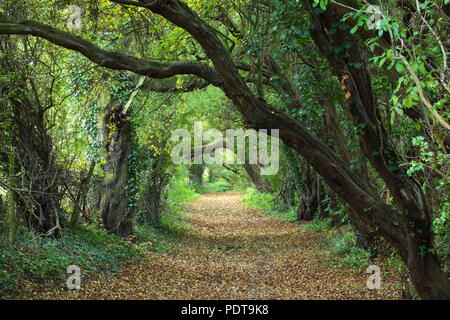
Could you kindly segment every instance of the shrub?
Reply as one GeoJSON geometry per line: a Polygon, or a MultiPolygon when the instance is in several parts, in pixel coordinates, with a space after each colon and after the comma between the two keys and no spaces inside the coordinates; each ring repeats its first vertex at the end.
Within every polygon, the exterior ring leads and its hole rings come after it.
{"type": "Polygon", "coordinates": [[[370,265],[371,251],[367,249],[360,248],[356,246],[356,236],[354,232],[349,231],[338,234],[335,232],[329,232],[326,240],[325,245],[330,252],[337,258],[333,263],[334,265],[343,266],[350,266],[359,268],[363,269],[370,265]]]}
{"type": "Polygon", "coordinates": [[[328,238],[327,242],[331,252],[338,255],[343,254],[350,252],[351,248],[355,247],[356,245],[356,237],[355,233],[351,232],[345,232],[339,236],[331,237],[328,238]]]}
{"type": "Polygon", "coordinates": [[[66,230],[60,239],[41,239],[28,232],[24,232],[19,235],[15,243],[10,243],[6,237],[0,238],[0,293],[19,289],[19,279],[26,279],[41,284],[49,284],[64,283],[67,267],[72,264],[77,265],[83,270],[83,274],[91,275],[101,273],[108,273],[116,271],[122,266],[131,262],[139,260],[142,256],[142,251],[134,245],[89,225],[66,230]]]}
{"type": "Polygon", "coordinates": [[[304,230],[310,231],[321,232],[325,232],[331,229],[331,219],[328,218],[322,219],[315,218],[311,223],[304,225],[304,230]]]}
{"type": "Polygon", "coordinates": [[[284,222],[291,223],[296,222],[297,218],[296,213],[296,209],[292,207],[288,207],[281,204],[277,202],[275,197],[268,193],[262,193],[252,188],[247,188],[246,193],[243,197],[243,202],[247,205],[254,208],[261,210],[267,215],[271,218],[284,222]]]}
{"type": "Polygon", "coordinates": [[[210,184],[216,192],[223,192],[233,190],[234,188],[230,183],[225,180],[222,179],[218,181],[210,184]]]}
{"type": "Polygon", "coordinates": [[[160,226],[153,224],[144,224],[135,226],[134,234],[135,234],[141,246],[147,249],[155,252],[164,253],[168,253],[172,252],[172,248],[171,241],[166,230],[160,226]]]}
{"type": "Polygon", "coordinates": [[[243,196],[243,200],[244,204],[254,208],[259,209],[267,213],[271,212],[273,209],[274,205],[273,200],[274,202],[274,198],[271,194],[258,192],[258,191],[252,188],[247,188],[246,191],[245,195],[243,196]]]}

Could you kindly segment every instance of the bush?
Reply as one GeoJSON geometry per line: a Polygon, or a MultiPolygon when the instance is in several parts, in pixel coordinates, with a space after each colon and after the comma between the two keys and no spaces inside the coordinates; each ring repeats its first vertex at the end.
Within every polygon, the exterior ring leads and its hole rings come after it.
{"type": "Polygon", "coordinates": [[[287,207],[277,203],[275,197],[268,193],[262,193],[252,188],[247,188],[246,193],[243,197],[243,202],[247,205],[254,208],[261,210],[270,217],[280,221],[285,222],[291,223],[296,222],[297,218],[296,213],[296,209],[292,207],[287,207]]]}
{"type": "Polygon", "coordinates": [[[168,191],[167,197],[168,205],[171,207],[181,204],[181,203],[194,200],[201,196],[189,183],[188,174],[187,168],[183,166],[178,166],[173,176],[170,181],[168,191]]]}
{"type": "Polygon", "coordinates": [[[258,192],[258,191],[252,188],[247,188],[246,191],[245,195],[243,197],[243,203],[251,207],[262,210],[266,213],[270,213],[274,208],[274,198],[271,194],[258,192]]]}
{"type": "Polygon", "coordinates": [[[185,181],[173,179],[170,184],[168,191],[168,201],[169,205],[172,204],[178,204],[180,203],[194,200],[201,196],[196,191],[193,187],[186,183],[185,181]]]}
{"type": "Polygon", "coordinates": [[[172,252],[172,246],[170,238],[168,236],[167,230],[161,227],[154,224],[144,224],[135,226],[134,234],[135,234],[141,246],[147,249],[155,252],[164,253],[168,253],[172,252]]]}
{"type": "Polygon", "coordinates": [[[339,259],[333,262],[334,265],[343,266],[349,266],[361,268],[365,268],[370,265],[371,254],[370,250],[356,247],[356,236],[354,232],[348,231],[337,235],[336,232],[330,232],[325,242],[325,245],[330,252],[339,259]]]}
{"type": "Polygon", "coordinates": [[[142,256],[142,251],[134,245],[114,236],[90,226],[85,226],[66,230],[60,239],[41,239],[28,232],[21,233],[12,245],[5,236],[0,238],[0,293],[20,289],[20,279],[26,279],[39,284],[49,284],[64,283],[67,267],[73,264],[79,266],[83,271],[83,275],[92,275],[100,273],[108,273],[116,271],[123,265],[139,260],[142,256]]]}
{"type": "Polygon", "coordinates": [[[170,233],[175,234],[182,234],[188,231],[192,228],[186,221],[184,217],[180,212],[181,206],[177,206],[175,207],[169,207],[164,213],[163,211],[159,225],[160,227],[170,233]]]}
{"type": "Polygon", "coordinates": [[[348,265],[360,268],[365,268],[369,266],[370,264],[370,258],[371,254],[369,250],[361,249],[363,248],[354,247],[349,249],[351,250],[346,254],[342,257],[341,264],[344,265],[348,265]]]}
{"type": "Polygon", "coordinates": [[[162,214],[159,223],[135,224],[134,229],[134,233],[141,246],[152,251],[162,253],[168,253],[172,252],[172,244],[176,236],[183,234],[191,229],[191,226],[186,221],[180,212],[181,205],[177,204],[177,205],[168,206],[162,214]]]}
{"type": "Polygon", "coordinates": [[[330,251],[334,254],[339,255],[349,253],[351,249],[352,248],[356,246],[356,237],[355,233],[351,232],[344,232],[342,235],[334,237],[329,237],[327,241],[329,248],[330,246],[330,251]]]}
{"type": "Polygon", "coordinates": [[[213,183],[210,183],[211,187],[217,192],[223,192],[233,190],[234,188],[230,183],[225,180],[222,180],[222,179],[218,181],[213,183]]]}
{"type": "Polygon", "coordinates": [[[304,225],[304,230],[310,231],[321,232],[325,232],[331,229],[331,219],[328,218],[322,219],[315,218],[311,223],[304,225]]]}

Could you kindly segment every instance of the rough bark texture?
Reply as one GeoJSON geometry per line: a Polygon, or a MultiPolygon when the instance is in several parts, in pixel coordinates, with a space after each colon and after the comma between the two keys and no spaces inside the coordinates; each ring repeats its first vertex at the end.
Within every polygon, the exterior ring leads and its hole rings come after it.
{"type": "Polygon", "coordinates": [[[450,284],[444,272],[440,269],[438,259],[432,251],[433,244],[431,224],[431,213],[424,195],[419,184],[413,179],[408,177],[404,169],[400,167],[401,159],[399,159],[384,127],[379,113],[371,86],[371,80],[357,39],[348,32],[338,32],[329,38],[326,29],[339,22],[341,17],[332,10],[328,10],[322,14],[315,14],[310,2],[309,8],[314,24],[312,35],[317,46],[326,57],[341,81],[342,88],[348,100],[349,110],[355,125],[362,129],[360,140],[364,152],[373,167],[383,179],[394,198],[398,209],[388,214],[402,229],[398,231],[385,231],[391,232],[400,254],[407,265],[412,279],[421,298],[436,299],[450,298],[450,284]],[[350,47],[347,51],[348,57],[338,56],[334,48],[343,44],[349,41],[350,47]],[[353,67],[361,62],[362,68],[353,67]]]}
{"type": "Polygon", "coordinates": [[[90,186],[96,163],[95,161],[91,161],[91,164],[88,172],[84,176],[82,175],[75,199],[74,200],[74,208],[69,223],[71,226],[75,226],[79,224],[83,214],[86,212],[86,205],[87,201],[86,197],[90,186]]]}
{"type": "Polygon", "coordinates": [[[310,2],[309,7],[315,28],[313,34],[316,44],[327,57],[351,96],[350,111],[357,123],[365,123],[367,128],[362,135],[361,140],[368,159],[389,187],[400,210],[407,211],[408,215],[401,215],[382,201],[378,196],[369,190],[356,175],[342,165],[335,153],[307,131],[303,126],[254,96],[238,73],[237,69],[228,53],[214,33],[190,8],[180,1],[170,0],[164,2],[154,1],[144,6],[189,32],[201,45],[214,64],[219,75],[223,80],[222,88],[243,115],[248,125],[256,129],[280,129],[280,136],[284,143],[294,148],[301,153],[324,179],[358,214],[359,219],[372,226],[396,248],[408,266],[412,280],[422,298],[435,299],[450,298],[450,283],[440,267],[436,256],[428,250],[424,253],[422,248],[432,248],[430,217],[424,197],[419,185],[412,180],[405,177],[403,172],[393,172],[386,164],[385,159],[397,160],[393,149],[381,148],[382,141],[386,141],[386,131],[381,127],[364,61],[359,53],[357,42],[352,43],[354,51],[349,52],[351,58],[349,62],[364,64],[362,69],[351,68],[335,57],[333,45],[325,38],[327,33],[317,28],[323,25],[322,18],[315,15],[310,2]],[[426,229],[421,234],[416,231],[426,229]]]}
{"type": "Polygon", "coordinates": [[[148,173],[142,178],[144,186],[144,190],[140,193],[140,206],[141,212],[140,217],[143,222],[157,223],[160,222],[161,214],[162,213],[167,200],[167,187],[170,181],[171,175],[165,166],[165,159],[161,157],[153,159],[148,169],[148,173]]]}
{"type": "Polygon", "coordinates": [[[148,76],[152,78],[167,78],[181,74],[193,74],[215,85],[221,84],[221,80],[217,76],[215,72],[206,65],[196,61],[177,61],[170,63],[163,63],[142,58],[138,58],[131,56],[104,50],[83,39],[68,32],[64,32],[41,23],[29,20],[16,21],[3,14],[0,14],[0,34],[28,34],[44,38],[57,45],[80,52],[90,60],[99,65],[111,69],[132,71],[137,74],[148,76]]]}
{"type": "Polygon", "coordinates": [[[132,230],[131,220],[132,210],[129,206],[127,191],[128,180],[129,176],[128,160],[131,150],[131,134],[130,123],[126,116],[121,113],[122,107],[113,103],[108,106],[106,115],[104,119],[104,126],[103,130],[105,147],[107,152],[107,162],[104,169],[105,175],[102,185],[102,191],[100,209],[104,227],[108,232],[122,237],[131,234],[132,230]]]}
{"type": "Polygon", "coordinates": [[[320,200],[320,183],[318,177],[316,173],[311,171],[308,165],[304,165],[302,171],[303,180],[302,183],[302,193],[301,195],[302,199],[299,207],[297,210],[297,220],[302,221],[312,221],[316,215],[319,208],[320,200]]]}

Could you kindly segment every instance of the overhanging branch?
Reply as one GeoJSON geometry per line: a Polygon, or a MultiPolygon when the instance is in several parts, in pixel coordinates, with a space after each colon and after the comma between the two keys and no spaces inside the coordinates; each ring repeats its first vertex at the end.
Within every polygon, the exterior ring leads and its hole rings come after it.
{"type": "Polygon", "coordinates": [[[133,72],[137,74],[159,79],[164,78],[168,78],[177,75],[189,74],[197,76],[214,85],[219,86],[222,84],[222,80],[213,69],[206,65],[197,61],[176,61],[169,63],[156,62],[149,59],[135,57],[101,49],[90,42],[69,32],[62,31],[41,23],[30,20],[25,20],[17,21],[7,16],[0,14],[0,34],[31,35],[45,39],[59,46],[79,52],[93,62],[103,67],[118,70],[125,70],[133,72]]]}

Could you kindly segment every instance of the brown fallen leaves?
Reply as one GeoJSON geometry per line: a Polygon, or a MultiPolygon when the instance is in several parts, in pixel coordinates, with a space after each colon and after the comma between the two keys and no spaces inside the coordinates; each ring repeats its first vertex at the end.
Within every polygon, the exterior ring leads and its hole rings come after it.
{"type": "Polygon", "coordinates": [[[324,263],[329,254],[317,248],[322,239],[322,234],[302,230],[298,225],[278,222],[267,217],[253,209],[243,206],[240,201],[241,193],[233,192],[208,194],[186,205],[186,216],[193,229],[179,238],[173,253],[165,254],[149,252],[146,262],[127,266],[121,273],[108,276],[101,276],[95,280],[82,283],[82,290],[72,291],[50,289],[36,292],[24,292],[21,298],[36,299],[397,299],[398,295],[395,287],[398,283],[397,279],[383,276],[381,291],[366,289],[367,275],[355,269],[346,269],[328,266],[324,263]]]}

